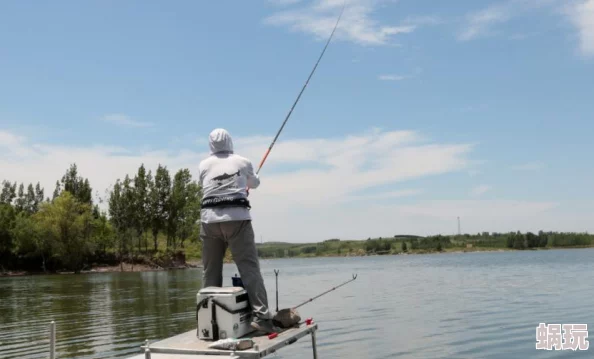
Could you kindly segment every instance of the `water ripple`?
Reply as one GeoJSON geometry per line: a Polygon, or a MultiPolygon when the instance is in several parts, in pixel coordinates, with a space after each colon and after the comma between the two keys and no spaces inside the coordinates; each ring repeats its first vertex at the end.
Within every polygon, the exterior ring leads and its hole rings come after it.
{"type": "MultiPolygon", "coordinates": [[[[592,250],[586,250],[432,255],[353,258],[326,258],[261,261],[269,298],[274,299],[274,269],[281,269],[279,280],[279,303],[281,308],[298,303],[350,278],[350,273],[359,273],[356,281],[300,308],[301,317],[312,317],[319,324],[318,347],[320,357],[329,359],[348,358],[487,358],[495,359],[524,358],[591,357],[591,352],[544,352],[535,350],[535,329],[539,322],[554,323],[585,323],[594,328],[594,314],[591,310],[592,285],[579,276],[593,272],[592,250]]],[[[54,319],[57,329],[57,356],[61,359],[125,359],[137,354],[145,339],[156,340],[195,329],[195,302],[201,276],[198,270],[184,271],[0,278],[0,357],[4,359],[37,359],[47,357],[49,345],[49,322],[54,319]]],[[[281,358],[311,357],[311,342],[305,338],[276,354],[281,358]]],[[[237,269],[233,264],[225,266],[225,285],[229,285],[237,269]]]]}

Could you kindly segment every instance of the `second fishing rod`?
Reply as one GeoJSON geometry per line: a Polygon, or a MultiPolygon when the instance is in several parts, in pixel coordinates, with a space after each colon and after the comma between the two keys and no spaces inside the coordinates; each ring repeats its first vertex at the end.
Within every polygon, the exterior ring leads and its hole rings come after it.
{"type": "MultiPolygon", "coordinates": [[[[327,290],[319,294],[304,301],[297,305],[290,308],[294,310],[319,298],[326,294],[339,288],[357,279],[357,274],[353,274],[351,279],[346,281],[327,290]]],[[[275,275],[276,289],[276,312],[279,312],[278,305],[278,298],[279,294],[278,287],[278,276],[280,271],[275,269],[274,271],[275,275]]],[[[282,309],[285,310],[287,309],[282,309]]]]}

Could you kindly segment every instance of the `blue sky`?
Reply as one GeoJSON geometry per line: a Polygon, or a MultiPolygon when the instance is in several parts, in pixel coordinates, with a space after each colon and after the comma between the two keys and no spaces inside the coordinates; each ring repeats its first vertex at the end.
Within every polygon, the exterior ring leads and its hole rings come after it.
{"type": "MultiPolygon", "coordinates": [[[[409,0],[350,0],[334,39],[261,173],[263,186],[251,194],[256,230],[267,240],[309,241],[334,237],[351,238],[408,233],[425,234],[454,232],[459,214],[465,231],[550,230],[594,231],[593,142],[594,0],[415,1],[409,0]]],[[[312,68],[343,4],[338,0],[271,0],[255,2],[64,1],[47,3],[26,1],[0,3],[0,176],[10,181],[42,182],[48,193],[69,164],[75,161],[102,197],[115,180],[135,171],[141,162],[154,169],[160,162],[172,169],[187,167],[194,171],[207,150],[206,139],[211,129],[224,126],[234,136],[237,151],[258,163],[312,68]]]]}

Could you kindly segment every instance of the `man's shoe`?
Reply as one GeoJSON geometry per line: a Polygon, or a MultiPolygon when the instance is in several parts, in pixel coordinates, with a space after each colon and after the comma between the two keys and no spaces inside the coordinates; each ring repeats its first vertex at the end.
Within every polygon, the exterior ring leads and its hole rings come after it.
{"type": "Polygon", "coordinates": [[[266,334],[276,333],[281,332],[279,328],[273,325],[272,320],[268,319],[255,318],[251,323],[251,327],[257,331],[262,332],[266,334]]]}

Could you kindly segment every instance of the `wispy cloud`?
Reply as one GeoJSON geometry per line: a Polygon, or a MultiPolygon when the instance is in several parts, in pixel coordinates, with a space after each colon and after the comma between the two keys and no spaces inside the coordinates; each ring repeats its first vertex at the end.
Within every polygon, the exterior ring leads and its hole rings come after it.
{"type": "Polygon", "coordinates": [[[276,5],[281,5],[283,6],[295,4],[300,2],[303,0],[269,0],[267,1],[276,5]]]}
{"type": "Polygon", "coordinates": [[[491,27],[496,24],[506,22],[511,18],[513,14],[510,2],[503,5],[501,4],[491,6],[476,12],[467,15],[467,23],[465,27],[458,36],[458,39],[462,41],[467,41],[475,39],[479,37],[485,36],[491,33],[491,27]]]}
{"type": "MultiPolygon", "coordinates": [[[[409,19],[407,23],[391,24],[384,24],[377,20],[374,15],[376,9],[380,4],[390,2],[385,0],[350,0],[347,5],[335,34],[335,38],[353,42],[362,45],[389,45],[395,36],[401,34],[409,34],[425,23],[429,22],[431,18],[425,18],[409,19]]],[[[316,0],[301,8],[277,12],[263,20],[267,24],[281,26],[287,26],[292,30],[310,34],[321,40],[327,38],[335,25],[337,17],[343,5],[343,0],[316,0]]]]}
{"type": "Polygon", "coordinates": [[[5,131],[1,131],[0,129],[0,147],[5,146],[7,147],[16,145],[24,141],[24,137],[16,135],[12,133],[5,131]]]}
{"type": "Polygon", "coordinates": [[[581,52],[587,56],[594,56],[594,0],[580,0],[566,5],[564,12],[569,18],[571,22],[576,28],[578,32],[581,52]]]}
{"type": "Polygon", "coordinates": [[[446,23],[444,19],[438,16],[432,15],[427,15],[423,16],[409,16],[405,18],[402,22],[402,24],[407,25],[411,25],[417,27],[433,25],[438,25],[446,23]]]}
{"type": "Polygon", "coordinates": [[[378,79],[384,81],[400,81],[408,78],[408,76],[396,75],[382,75],[378,76],[378,79]]]}
{"type": "Polygon", "coordinates": [[[535,36],[539,35],[539,32],[528,32],[524,33],[516,33],[509,36],[510,41],[511,40],[520,41],[528,39],[535,36]]]}
{"type": "Polygon", "coordinates": [[[484,184],[474,187],[471,191],[471,195],[476,196],[480,196],[492,189],[492,186],[484,184]]]}
{"type": "Polygon", "coordinates": [[[102,121],[109,122],[115,124],[119,126],[130,127],[152,127],[153,125],[152,123],[139,121],[133,119],[129,116],[122,114],[110,114],[101,118],[102,121]]]}
{"type": "Polygon", "coordinates": [[[380,75],[379,74],[378,79],[382,81],[401,81],[407,79],[413,78],[417,76],[422,73],[422,69],[418,66],[413,73],[405,75],[387,74],[380,75]]]}
{"type": "Polygon", "coordinates": [[[543,169],[545,167],[544,163],[540,162],[528,162],[530,163],[526,163],[518,165],[512,166],[513,171],[514,170],[521,171],[535,171],[543,169]]]}
{"type": "Polygon", "coordinates": [[[418,189],[407,189],[403,190],[393,191],[375,194],[363,195],[352,195],[347,198],[353,200],[370,200],[398,198],[416,196],[424,193],[424,190],[418,189]]]}
{"type": "MultiPolygon", "coordinates": [[[[556,7],[564,3],[564,0],[507,0],[486,7],[477,11],[471,12],[466,15],[463,28],[458,34],[458,40],[463,41],[468,41],[484,37],[493,36],[500,32],[495,29],[496,26],[507,22],[513,19],[524,15],[529,12],[547,7],[556,7]]],[[[521,35],[516,34],[516,39],[521,38],[521,35]]],[[[515,36],[511,35],[512,39],[515,36]]]]}

